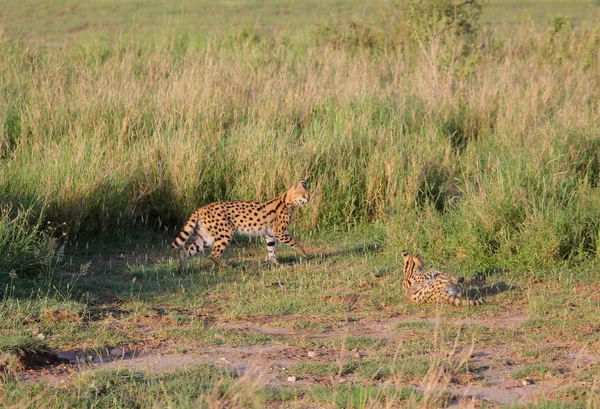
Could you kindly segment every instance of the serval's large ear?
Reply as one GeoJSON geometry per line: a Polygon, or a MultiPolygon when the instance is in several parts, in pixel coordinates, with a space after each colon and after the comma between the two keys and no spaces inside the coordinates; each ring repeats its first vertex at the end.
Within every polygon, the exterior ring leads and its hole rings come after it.
{"type": "Polygon", "coordinates": [[[301,180],[296,183],[296,187],[303,187],[304,189],[308,189],[308,185],[307,181],[303,179],[304,180],[301,180]]]}
{"type": "Polygon", "coordinates": [[[424,266],[424,263],[422,257],[418,252],[414,257],[416,260],[416,264],[419,265],[424,266]]]}

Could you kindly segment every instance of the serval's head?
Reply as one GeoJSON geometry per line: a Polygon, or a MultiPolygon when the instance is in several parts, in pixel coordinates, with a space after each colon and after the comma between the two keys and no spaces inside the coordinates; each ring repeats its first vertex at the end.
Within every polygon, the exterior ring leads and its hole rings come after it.
{"type": "Polygon", "coordinates": [[[297,205],[302,207],[310,201],[310,194],[308,190],[307,183],[305,180],[300,180],[286,191],[284,197],[286,204],[297,205]]]}
{"type": "Polygon", "coordinates": [[[421,270],[425,267],[423,261],[420,254],[412,255],[407,251],[405,249],[402,253],[404,260],[404,273],[406,277],[412,275],[415,270],[421,270]]]}

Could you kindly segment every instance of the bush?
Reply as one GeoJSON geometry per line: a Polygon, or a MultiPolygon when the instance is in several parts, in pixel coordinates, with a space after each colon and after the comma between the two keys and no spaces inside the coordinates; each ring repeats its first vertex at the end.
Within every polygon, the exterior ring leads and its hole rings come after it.
{"type": "Polygon", "coordinates": [[[64,247],[58,243],[58,239],[52,236],[54,230],[44,224],[43,211],[38,214],[35,213],[32,207],[15,209],[12,205],[5,205],[0,207],[0,261],[0,271],[9,272],[19,275],[38,276],[50,276],[62,260],[64,247]]]}
{"type": "Polygon", "coordinates": [[[479,31],[479,21],[482,9],[480,2],[473,0],[414,0],[408,2],[405,8],[406,20],[409,28],[414,39],[423,42],[427,42],[434,37],[446,36],[449,37],[466,37],[476,35],[479,31]]]}

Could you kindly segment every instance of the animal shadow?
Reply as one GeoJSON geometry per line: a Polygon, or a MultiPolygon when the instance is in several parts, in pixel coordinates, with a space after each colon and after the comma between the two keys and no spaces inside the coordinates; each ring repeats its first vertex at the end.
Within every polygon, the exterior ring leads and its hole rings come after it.
{"type": "Polygon", "coordinates": [[[347,249],[335,251],[325,252],[316,252],[309,258],[316,260],[321,259],[325,260],[334,257],[341,256],[339,257],[350,255],[357,255],[369,253],[378,252],[382,249],[382,244],[378,243],[364,243],[347,249]]]}
{"type": "Polygon", "coordinates": [[[489,268],[475,273],[472,279],[464,283],[464,293],[467,298],[486,297],[505,292],[515,290],[521,291],[523,289],[518,286],[514,286],[501,281],[491,284],[487,284],[486,281],[491,278],[499,275],[503,273],[503,270],[499,268],[489,268]]]}
{"type": "Polygon", "coordinates": [[[521,288],[517,286],[513,286],[505,283],[506,282],[500,282],[489,285],[480,286],[474,285],[470,282],[469,282],[464,292],[465,296],[470,299],[480,297],[486,297],[497,294],[507,291],[516,290],[521,290],[521,288]]]}
{"type": "Polygon", "coordinates": [[[504,271],[503,269],[496,267],[492,267],[479,271],[476,272],[471,280],[471,282],[482,282],[494,276],[497,276],[503,273],[504,271]]]}

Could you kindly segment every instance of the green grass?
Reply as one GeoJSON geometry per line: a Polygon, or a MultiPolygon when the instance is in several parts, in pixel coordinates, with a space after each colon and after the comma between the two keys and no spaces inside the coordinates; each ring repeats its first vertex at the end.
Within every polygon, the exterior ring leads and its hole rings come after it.
{"type": "Polygon", "coordinates": [[[336,408],[358,408],[375,407],[379,406],[383,407],[387,404],[392,402],[396,404],[401,402],[405,405],[409,405],[419,401],[420,394],[413,389],[408,387],[381,389],[372,387],[358,386],[336,386],[334,387],[316,387],[310,390],[309,395],[309,400],[319,404],[326,404],[336,408]]]}
{"type": "Polygon", "coordinates": [[[16,208],[9,204],[0,205],[0,255],[0,272],[8,273],[12,276],[21,275],[26,275],[42,277],[48,279],[62,261],[65,249],[53,235],[57,229],[52,226],[44,224],[43,206],[38,215],[32,207],[22,208],[16,208]]]}
{"type": "MultiPolygon", "coordinates": [[[[314,360],[287,367],[285,374],[324,382],[340,377],[349,385],[305,388],[299,395],[285,388],[273,394],[257,386],[245,391],[255,399],[289,400],[299,402],[317,402],[329,394],[339,394],[335,401],[342,407],[379,407],[386,402],[404,402],[418,408],[418,392],[400,393],[389,384],[416,384],[426,379],[445,385],[444,375],[451,374],[462,382],[485,382],[481,363],[474,361],[469,352],[484,350],[491,345],[507,351],[488,365],[492,368],[511,368],[510,377],[538,379],[595,379],[590,367],[586,374],[567,371],[555,372],[556,364],[546,363],[546,359],[560,362],[566,351],[557,345],[588,345],[590,353],[597,350],[600,342],[594,329],[599,321],[597,306],[587,303],[585,291],[572,296],[569,314],[564,313],[564,303],[542,297],[566,286],[572,291],[583,283],[575,273],[566,284],[552,279],[530,284],[535,275],[499,272],[487,279],[488,283],[506,281],[527,291],[512,289],[517,295],[506,299],[502,291],[487,299],[506,308],[527,310],[533,302],[538,312],[553,319],[532,318],[513,328],[499,328],[485,320],[502,318],[504,311],[492,305],[470,309],[469,315],[456,308],[408,305],[404,297],[395,252],[373,252],[356,241],[359,232],[362,240],[369,242],[380,234],[380,229],[371,227],[358,229],[330,244],[337,233],[312,236],[308,243],[316,249],[314,258],[306,262],[269,270],[261,261],[264,247],[253,243],[233,247],[225,254],[235,267],[217,270],[200,257],[183,272],[176,272],[176,262],[147,256],[162,247],[162,242],[155,242],[145,249],[132,248],[123,255],[108,253],[96,258],[85,275],[77,278],[60,274],[53,277],[52,291],[39,292],[40,280],[24,277],[13,278],[13,285],[20,290],[5,296],[1,311],[0,340],[6,352],[24,350],[28,340],[37,342],[47,351],[74,350],[92,356],[117,348],[146,350],[169,344],[168,353],[194,354],[212,348],[269,348],[274,346],[305,355],[308,350],[317,351],[314,360]],[[386,320],[399,315],[407,317],[390,327],[389,335],[360,334],[360,324],[372,322],[377,329],[377,320],[386,320]],[[304,300],[300,310],[284,311],[278,307],[300,299],[304,300]],[[394,301],[383,305],[371,299],[381,299],[381,293],[395,293],[394,301]],[[480,324],[457,325],[456,320],[480,319],[480,324]],[[284,282],[287,288],[274,291],[273,282],[284,282]],[[428,324],[418,318],[438,318],[439,324],[428,324]],[[231,313],[244,303],[244,314],[231,313]],[[355,382],[375,385],[364,390],[355,382]],[[334,261],[321,255],[336,254],[334,261]],[[349,358],[338,360],[343,350],[349,358]],[[44,340],[37,341],[37,333],[44,334],[44,340]],[[71,293],[64,300],[67,287],[71,293]]],[[[177,399],[177,394],[138,396],[132,390],[143,390],[135,371],[123,381],[123,390],[109,391],[109,398],[99,396],[97,401],[126,405],[132,399],[144,407],[147,399],[177,399]]],[[[61,395],[51,402],[69,402],[89,395],[70,387],[65,390],[43,389],[50,396],[61,395]]],[[[26,382],[11,385],[11,399],[27,401],[34,386],[26,382]]],[[[18,373],[18,366],[5,357],[3,366],[7,374],[18,373]]],[[[152,384],[163,375],[142,375],[152,384]]],[[[292,250],[281,249],[283,258],[293,255],[292,250]]],[[[427,395],[436,402],[447,397],[427,395]]],[[[591,296],[596,284],[587,284],[591,296]]],[[[580,268],[581,278],[588,273],[580,268]]]]}
{"type": "Polygon", "coordinates": [[[395,328],[395,329],[400,330],[408,329],[415,330],[422,330],[431,328],[431,324],[427,322],[423,321],[405,321],[407,322],[402,322],[397,324],[395,328]]]}
{"type": "MultiPolygon", "coordinates": [[[[1,142],[0,198],[4,201],[45,208],[46,219],[60,226],[74,244],[100,235],[127,240],[130,230],[142,228],[173,232],[192,209],[209,201],[274,197],[298,177],[308,177],[315,198],[295,223],[302,230],[351,226],[364,221],[383,220],[393,215],[387,242],[391,245],[417,248],[423,252],[435,248],[440,259],[464,257],[484,264],[523,265],[587,258],[595,254],[598,238],[597,190],[598,162],[597,126],[593,109],[596,99],[597,33],[585,21],[573,27],[552,24],[538,29],[518,28],[513,38],[496,31],[449,35],[442,48],[430,48],[431,55],[419,52],[419,42],[435,40],[418,19],[407,22],[399,18],[390,22],[396,29],[385,32],[368,19],[358,26],[343,22],[324,23],[325,28],[295,39],[237,30],[237,36],[216,29],[213,36],[189,32],[99,39],[77,39],[63,49],[48,48],[10,37],[2,51],[1,142]],[[362,81],[350,80],[352,70],[364,73],[362,81]],[[272,164],[283,164],[277,172],[270,172],[272,164]],[[405,31],[422,34],[405,37],[405,31]]],[[[41,7],[61,14],[77,8],[65,3],[63,8],[41,7]]]]}
{"type": "Polygon", "coordinates": [[[414,358],[404,358],[392,363],[380,360],[365,360],[359,361],[351,360],[341,363],[305,363],[297,365],[289,369],[290,373],[297,376],[302,377],[312,376],[326,378],[341,376],[351,376],[360,380],[367,381],[374,381],[393,380],[407,382],[412,382],[421,380],[427,373],[431,365],[430,358],[416,357],[414,358]]]}
{"type": "Polygon", "coordinates": [[[563,352],[595,356],[600,352],[598,273],[600,262],[600,122],[600,38],[597,1],[488,1],[478,10],[467,3],[455,10],[446,0],[394,3],[321,1],[149,2],[116,1],[43,3],[11,0],[0,14],[0,374],[8,383],[0,389],[0,405],[39,406],[38,395],[48,399],[47,406],[142,407],[152,406],[193,407],[327,404],[336,407],[431,407],[448,403],[447,385],[485,385],[486,371],[504,370],[512,379],[552,377],[565,384],[565,390],[530,407],[593,407],[599,398],[593,389],[583,394],[574,382],[598,383],[591,358],[576,369],[563,352]],[[81,373],[63,388],[18,381],[24,355],[72,350],[94,355],[115,348],[181,351],[248,350],[279,346],[300,362],[288,371],[327,382],[340,373],[343,383],[269,389],[210,366],[165,375],[129,371],[81,373]],[[291,230],[312,256],[301,262],[291,250],[281,246],[282,268],[266,268],[262,241],[240,239],[224,254],[231,267],[217,270],[207,259],[193,259],[181,272],[167,246],[191,210],[214,200],[272,199],[297,179],[308,178],[313,200],[297,213],[291,230]],[[461,309],[407,304],[401,282],[403,249],[421,253],[427,265],[465,277],[465,291],[486,297],[487,306],[461,309]],[[405,387],[407,383],[440,386],[424,393],[405,387]],[[324,361],[303,361],[307,350],[317,351],[324,361]],[[343,352],[359,356],[338,363],[343,352]]]}
{"type": "Polygon", "coordinates": [[[79,38],[94,39],[125,35],[129,36],[152,35],[157,30],[208,35],[215,32],[237,33],[246,28],[263,32],[297,32],[305,28],[307,20],[313,23],[325,23],[332,19],[346,20],[359,17],[365,13],[374,17],[387,7],[374,1],[366,2],[311,1],[296,2],[287,0],[274,2],[245,1],[239,2],[224,2],[217,4],[213,2],[184,0],[174,4],[159,0],[153,0],[142,3],[131,1],[103,0],[96,2],[80,2],[67,0],[57,4],[42,4],[32,1],[7,1],[7,11],[0,17],[0,21],[5,29],[5,35],[12,37],[23,37],[33,40],[46,40],[53,43],[76,42],[79,38]],[[39,23],[32,27],[31,21],[39,23]]]}
{"type": "Polygon", "coordinates": [[[512,377],[517,379],[522,378],[534,378],[537,380],[543,380],[548,377],[554,377],[560,375],[560,370],[544,363],[538,363],[514,370],[510,375],[512,377]]]}
{"type": "MultiPolygon", "coordinates": [[[[74,406],[80,407],[117,408],[148,407],[152,405],[171,406],[186,408],[199,407],[207,407],[218,404],[225,395],[235,389],[235,378],[233,374],[217,370],[208,366],[200,366],[173,374],[154,375],[126,370],[106,370],[80,374],[68,388],[46,388],[41,385],[28,385],[25,389],[14,383],[4,385],[8,394],[7,404],[22,402],[23,407],[33,407],[39,404],[39,398],[43,397],[42,407],[74,406]]],[[[248,396],[245,402],[259,404],[261,398],[248,396]]]]}
{"type": "Polygon", "coordinates": [[[489,24],[506,24],[513,26],[517,24],[540,23],[546,23],[556,16],[570,16],[575,23],[579,23],[587,20],[591,17],[597,17],[597,9],[599,5],[597,1],[590,0],[554,1],[534,0],[491,0],[486,3],[482,17],[483,21],[489,24]]]}
{"type": "MultiPolygon", "coordinates": [[[[373,1],[289,1],[267,2],[249,1],[216,3],[208,1],[183,0],[175,4],[157,0],[142,2],[107,0],[92,2],[80,2],[68,0],[55,4],[41,4],[32,0],[20,1],[8,0],[5,11],[0,18],[0,23],[7,38],[26,38],[32,41],[47,41],[49,46],[76,42],[83,38],[89,40],[111,38],[122,35],[128,36],[149,35],[155,34],[156,29],[176,32],[208,35],[217,32],[235,33],[247,28],[266,33],[285,33],[289,35],[310,30],[311,26],[353,20],[374,22],[383,15],[395,12],[395,4],[385,4],[373,1]]],[[[485,23],[494,25],[527,23],[531,21],[540,24],[546,23],[554,16],[571,16],[575,22],[590,20],[597,12],[598,3],[592,0],[551,1],[533,0],[526,1],[510,0],[492,0],[485,3],[482,18],[485,23]]]]}

